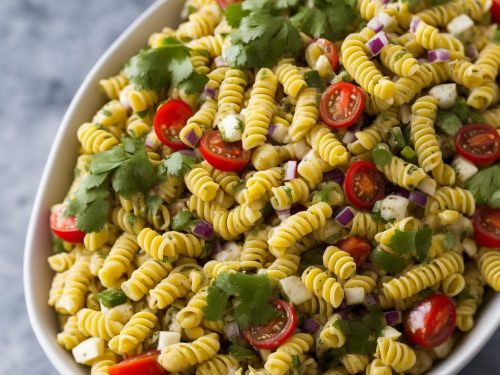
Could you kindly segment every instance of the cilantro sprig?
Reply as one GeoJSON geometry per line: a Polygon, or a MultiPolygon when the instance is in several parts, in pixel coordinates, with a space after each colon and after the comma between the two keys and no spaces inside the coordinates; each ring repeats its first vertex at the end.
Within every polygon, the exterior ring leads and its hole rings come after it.
{"type": "Polygon", "coordinates": [[[446,110],[440,109],[437,114],[436,125],[444,134],[451,136],[455,136],[458,131],[464,124],[473,123],[484,123],[484,118],[480,113],[472,109],[466,104],[466,100],[462,97],[460,97],[452,108],[446,110]]]}
{"type": "Polygon", "coordinates": [[[223,272],[218,276],[208,290],[207,305],[204,309],[206,319],[211,320],[217,320],[221,319],[231,296],[237,296],[237,301],[234,305],[234,313],[235,321],[241,329],[245,329],[250,325],[261,325],[266,323],[276,317],[276,310],[270,301],[273,294],[273,290],[271,282],[266,275],[254,275],[238,273],[227,273],[223,272]]]}
{"type": "Polygon", "coordinates": [[[124,72],[128,77],[133,86],[139,89],[150,90],[161,92],[171,84],[176,87],[184,90],[189,94],[196,92],[201,91],[208,80],[206,76],[195,72],[190,59],[190,49],[178,41],[174,38],[166,38],[163,45],[157,48],[144,50],[137,55],[131,58],[125,67],[124,72]]]}
{"type": "Polygon", "coordinates": [[[186,229],[196,222],[197,220],[195,216],[189,211],[180,211],[172,218],[171,225],[172,230],[177,231],[181,231],[186,229]]]}
{"type": "Polygon", "coordinates": [[[191,170],[196,163],[198,161],[193,157],[180,152],[175,152],[165,159],[159,167],[158,173],[162,178],[166,174],[177,177],[182,177],[186,173],[191,170]]]}
{"type": "Polygon", "coordinates": [[[69,201],[65,214],[76,216],[78,228],[85,232],[100,231],[107,220],[110,207],[110,200],[113,191],[118,193],[128,198],[139,192],[144,193],[151,189],[158,181],[155,171],[146,154],[142,139],[123,138],[121,144],[107,151],[94,155],[90,165],[90,173],[84,180],[75,194],[75,198],[69,201]]]}
{"type": "Polygon", "coordinates": [[[394,252],[401,255],[410,254],[414,254],[419,261],[425,260],[429,247],[430,247],[433,233],[431,228],[425,228],[415,231],[408,231],[404,232],[397,229],[390,241],[389,246],[394,252]]]}
{"type": "Polygon", "coordinates": [[[393,155],[386,147],[383,147],[386,145],[379,144],[372,149],[372,154],[374,162],[377,166],[377,167],[382,168],[386,166],[391,162],[393,155]]]}
{"type": "Polygon", "coordinates": [[[494,208],[500,208],[500,165],[494,165],[479,172],[466,182],[466,187],[474,196],[476,202],[479,206],[485,204],[494,208]]]}

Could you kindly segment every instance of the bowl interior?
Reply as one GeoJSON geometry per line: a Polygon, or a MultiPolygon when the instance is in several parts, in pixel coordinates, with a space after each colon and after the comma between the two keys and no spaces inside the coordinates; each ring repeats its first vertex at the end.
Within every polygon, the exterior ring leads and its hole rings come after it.
{"type": "MultiPolygon", "coordinates": [[[[52,205],[62,200],[65,195],[73,177],[72,173],[77,154],[78,145],[76,131],[79,125],[91,118],[105,101],[104,95],[97,94],[97,84],[100,79],[116,74],[127,60],[145,46],[149,35],[167,26],[175,27],[178,23],[183,0],[160,0],[155,3],[134,22],[117,40],[100,59],[82,84],[67,111],[58,132],[42,176],[31,217],[26,242],[24,264],[24,287],[29,318],[38,341],[58,372],[64,374],[87,374],[89,370],[76,364],[71,354],[57,344],[56,335],[59,330],[53,308],[47,305],[48,293],[53,276],[46,259],[51,253],[51,235],[48,225],[49,210],[52,205]]],[[[435,366],[429,374],[436,375],[454,374],[460,370],[480,349],[495,331],[500,323],[500,296],[490,295],[488,301],[480,311],[475,328],[458,345],[449,357],[435,366]]]]}

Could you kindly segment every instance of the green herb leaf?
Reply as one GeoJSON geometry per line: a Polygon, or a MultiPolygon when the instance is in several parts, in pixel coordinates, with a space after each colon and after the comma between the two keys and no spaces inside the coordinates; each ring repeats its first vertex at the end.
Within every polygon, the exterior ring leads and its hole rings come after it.
{"type": "Polygon", "coordinates": [[[156,215],[163,201],[163,200],[160,196],[156,195],[145,194],[144,199],[147,208],[150,213],[154,216],[156,215]]]}
{"type": "Polygon", "coordinates": [[[497,190],[500,190],[500,165],[493,165],[493,166],[486,168],[479,172],[470,179],[466,181],[465,186],[474,196],[477,205],[487,204],[492,198],[495,193],[495,198],[492,203],[496,205],[496,197],[498,197],[497,190]]]}
{"type": "Polygon", "coordinates": [[[127,297],[124,292],[120,289],[108,289],[96,294],[97,299],[106,307],[111,308],[123,304],[127,302],[127,297]]]}
{"type": "Polygon", "coordinates": [[[446,111],[439,110],[437,115],[436,126],[444,133],[450,136],[455,136],[459,129],[463,126],[462,122],[458,116],[454,113],[446,111]]]}
{"type": "Polygon", "coordinates": [[[406,266],[407,264],[406,260],[400,257],[390,253],[386,252],[379,248],[377,248],[370,253],[370,258],[375,265],[381,269],[392,275],[400,273],[406,266]]]}
{"type": "Polygon", "coordinates": [[[492,207],[493,208],[500,208],[500,190],[496,190],[488,200],[488,206],[492,207]]]}
{"type": "Polygon", "coordinates": [[[123,162],[127,159],[127,155],[125,149],[122,145],[119,145],[105,152],[98,153],[93,156],[90,166],[90,172],[93,174],[100,174],[111,171],[119,166],[123,162]]]}
{"type": "Polygon", "coordinates": [[[252,348],[240,344],[232,343],[229,347],[229,354],[233,356],[237,361],[242,361],[256,357],[256,355],[255,351],[251,349],[252,348]]]}
{"type": "Polygon", "coordinates": [[[313,249],[303,253],[301,259],[301,261],[299,265],[299,272],[301,273],[307,268],[310,266],[315,265],[322,265],[323,263],[322,257],[323,255],[323,250],[319,248],[315,249],[313,249]]]}
{"type": "Polygon", "coordinates": [[[301,365],[301,363],[299,355],[292,355],[292,368],[297,371],[298,371],[301,365]]]}
{"type": "Polygon", "coordinates": [[[52,235],[52,250],[54,254],[57,254],[65,252],[63,240],[55,235],[52,235]]]}
{"type": "Polygon", "coordinates": [[[225,310],[229,299],[229,294],[227,293],[219,287],[214,285],[210,285],[208,289],[207,304],[203,309],[206,320],[213,321],[222,319],[225,310]]]}
{"type": "Polygon", "coordinates": [[[242,4],[238,3],[232,3],[227,6],[224,12],[225,19],[232,28],[238,28],[241,22],[241,20],[249,14],[249,11],[245,10],[242,8],[242,4]]]}
{"type": "Polygon", "coordinates": [[[325,83],[324,83],[319,74],[318,71],[314,70],[310,70],[303,75],[308,86],[308,87],[312,87],[316,88],[319,92],[321,92],[325,91],[326,87],[325,83]]]}
{"type": "Polygon", "coordinates": [[[372,150],[372,154],[374,162],[379,168],[382,168],[388,165],[391,161],[393,156],[391,152],[387,150],[383,147],[379,145],[378,145],[372,150]]]}
{"type": "Polygon", "coordinates": [[[432,240],[432,233],[433,235],[432,229],[427,227],[420,230],[416,232],[415,239],[415,250],[416,258],[421,262],[425,260],[432,240]]]}
{"type": "Polygon", "coordinates": [[[472,124],[485,124],[486,122],[486,120],[482,113],[479,112],[475,110],[471,110],[470,113],[469,118],[469,122],[472,124]]]}
{"type": "Polygon", "coordinates": [[[191,225],[196,222],[196,219],[193,214],[189,211],[180,211],[172,218],[171,222],[171,226],[172,230],[177,231],[181,231],[186,229],[191,225]]]}
{"type": "Polygon", "coordinates": [[[415,244],[416,232],[412,231],[404,232],[398,229],[397,228],[395,233],[392,237],[389,243],[389,247],[395,252],[399,254],[406,254],[411,253],[415,251],[415,244]]]}
{"type": "Polygon", "coordinates": [[[196,159],[193,157],[180,152],[175,152],[165,159],[161,165],[160,175],[166,173],[170,175],[180,177],[192,169],[192,168],[196,163],[196,159]]]}
{"type": "Polygon", "coordinates": [[[329,182],[331,183],[326,183],[320,191],[314,193],[314,203],[321,202],[328,202],[330,197],[331,192],[334,190],[334,183],[329,182]]]}
{"type": "Polygon", "coordinates": [[[118,167],[112,178],[112,185],[114,190],[119,193],[128,198],[138,192],[146,192],[152,188],[158,181],[155,171],[143,148],[141,151],[131,156],[118,167]]]}
{"type": "Polygon", "coordinates": [[[457,240],[456,236],[450,232],[446,234],[444,239],[443,240],[443,245],[445,249],[449,251],[453,249],[455,247],[457,240]]]}

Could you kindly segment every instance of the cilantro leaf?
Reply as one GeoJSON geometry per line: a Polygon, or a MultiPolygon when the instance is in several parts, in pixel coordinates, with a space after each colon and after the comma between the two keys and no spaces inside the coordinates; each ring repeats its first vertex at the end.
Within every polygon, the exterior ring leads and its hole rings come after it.
{"type": "Polygon", "coordinates": [[[153,216],[156,215],[163,201],[161,197],[157,195],[153,195],[147,194],[144,197],[144,199],[145,203],[148,210],[153,216]]]}
{"type": "Polygon", "coordinates": [[[415,239],[415,249],[416,257],[420,262],[424,261],[427,256],[428,251],[431,244],[432,236],[432,229],[427,227],[420,230],[416,232],[415,239]]]}
{"type": "Polygon", "coordinates": [[[107,151],[96,154],[93,157],[90,166],[90,172],[93,174],[100,174],[111,171],[119,166],[123,161],[127,159],[127,155],[125,149],[121,144],[107,151]]]}
{"type": "Polygon", "coordinates": [[[180,152],[175,152],[165,159],[161,165],[160,172],[160,176],[166,173],[173,176],[180,177],[189,171],[196,163],[196,159],[193,157],[180,152]]]}
{"type": "Polygon", "coordinates": [[[57,254],[65,252],[63,240],[57,236],[56,235],[52,235],[52,250],[54,254],[57,254]]]}
{"type": "Polygon", "coordinates": [[[255,351],[253,350],[249,347],[239,344],[232,343],[229,347],[229,354],[233,356],[237,361],[245,361],[243,360],[254,358],[256,355],[255,351]]]}
{"type": "Polygon", "coordinates": [[[113,176],[112,183],[113,189],[127,198],[138,192],[145,192],[152,188],[158,181],[155,171],[146,154],[144,148],[141,151],[131,156],[118,167],[113,176]]]}
{"type": "Polygon", "coordinates": [[[378,145],[372,150],[372,154],[374,162],[379,168],[382,168],[388,165],[391,161],[393,156],[391,152],[386,149],[382,146],[378,145]]]}
{"type": "Polygon", "coordinates": [[[443,245],[446,250],[452,250],[455,246],[457,239],[455,235],[451,233],[447,233],[445,236],[445,238],[443,240],[443,245]]]}
{"type": "Polygon", "coordinates": [[[323,92],[326,88],[326,86],[321,78],[317,70],[312,70],[307,72],[304,75],[305,80],[308,86],[308,87],[312,87],[316,88],[319,92],[323,92]]]}
{"type": "Polygon", "coordinates": [[[500,190],[498,190],[494,192],[488,200],[488,206],[492,207],[493,208],[500,208],[500,190]]]}
{"type": "Polygon", "coordinates": [[[376,266],[390,274],[396,274],[401,272],[405,268],[407,264],[406,260],[396,255],[387,252],[380,248],[376,248],[371,252],[370,257],[371,260],[376,266]]]}
{"type": "Polygon", "coordinates": [[[192,94],[197,93],[202,91],[208,81],[209,80],[207,76],[196,72],[192,72],[188,78],[183,81],[179,84],[179,89],[185,91],[186,94],[192,94]]]}
{"type": "Polygon", "coordinates": [[[416,232],[412,231],[404,232],[398,229],[397,228],[395,233],[392,237],[389,243],[389,247],[395,252],[399,254],[407,254],[413,252],[415,249],[415,244],[416,232]]]}
{"type": "Polygon", "coordinates": [[[479,205],[488,203],[490,199],[494,198],[492,202],[495,205],[498,196],[497,191],[500,190],[500,165],[495,165],[484,169],[465,182],[466,187],[474,196],[477,205],[479,205]]]}
{"type": "Polygon", "coordinates": [[[101,199],[97,199],[88,204],[79,214],[77,217],[77,227],[83,231],[87,233],[100,230],[103,227],[107,220],[107,215],[109,211],[110,207],[109,200],[101,199]]]}
{"type": "Polygon", "coordinates": [[[318,38],[322,36],[327,34],[331,34],[326,14],[319,9],[319,8],[301,7],[298,13],[294,15],[291,19],[292,24],[308,35],[318,38]]]}
{"type": "Polygon", "coordinates": [[[227,22],[232,28],[238,28],[241,22],[241,20],[249,14],[249,11],[243,9],[241,4],[239,3],[232,3],[227,6],[224,12],[224,15],[227,22]]]}
{"type": "Polygon", "coordinates": [[[213,321],[221,319],[226,308],[229,298],[229,294],[220,288],[214,285],[210,285],[208,289],[207,304],[203,309],[206,320],[213,321]]]}
{"type": "Polygon", "coordinates": [[[458,116],[454,113],[446,111],[439,110],[437,115],[436,126],[444,133],[450,136],[455,136],[458,131],[462,126],[462,122],[458,116]]]}
{"type": "Polygon", "coordinates": [[[171,222],[171,226],[172,230],[176,231],[180,231],[184,230],[196,221],[196,219],[190,211],[180,211],[172,218],[171,222]]]}
{"type": "Polygon", "coordinates": [[[323,261],[322,259],[323,253],[322,249],[318,248],[317,249],[313,249],[303,253],[301,259],[301,261],[299,265],[300,274],[301,273],[308,267],[314,265],[321,265],[323,261]]]}
{"type": "Polygon", "coordinates": [[[330,197],[330,195],[334,189],[334,183],[326,183],[320,191],[315,193],[314,195],[314,199],[315,203],[318,202],[328,202],[330,197]]]}

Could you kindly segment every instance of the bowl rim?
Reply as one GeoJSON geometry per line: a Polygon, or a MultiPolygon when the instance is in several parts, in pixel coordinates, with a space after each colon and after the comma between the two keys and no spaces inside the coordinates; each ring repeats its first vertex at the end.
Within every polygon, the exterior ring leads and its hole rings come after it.
{"type": "MultiPolygon", "coordinates": [[[[69,355],[63,356],[69,352],[57,344],[55,334],[47,328],[47,322],[41,319],[41,314],[37,313],[37,305],[35,300],[36,290],[36,282],[32,269],[42,266],[32,261],[32,254],[37,250],[36,237],[37,227],[40,223],[40,218],[49,188],[49,181],[53,172],[56,159],[62,151],[64,139],[70,131],[72,122],[78,107],[89,90],[95,90],[94,84],[108,62],[120,49],[124,49],[129,39],[140,29],[149,29],[144,25],[159,12],[167,10],[168,6],[181,0],[158,0],[151,5],[128,26],[96,62],[79,87],[64,115],[50,150],[37,191],[30,217],[25,243],[23,265],[23,279],[25,299],[29,320],[38,342],[51,363],[59,373],[67,374],[74,372],[77,365],[69,355]]],[[[497,294],[482,306],[473,329],[465,334],[465,338],[455,347],[448,357],[436,364],[427,375],[450,375],[458,372],[479,352],[500,326],[500,294],[497,294]]],[[[141,33],[148,35],[155,30],[148,30],[141,33]]],[[[138,53],[135,49],[132,53],[138,53]]]]}

